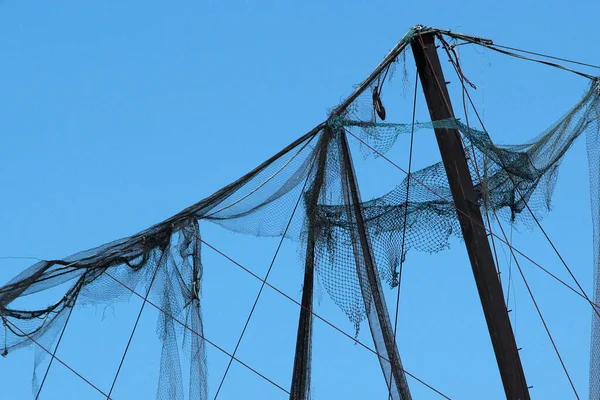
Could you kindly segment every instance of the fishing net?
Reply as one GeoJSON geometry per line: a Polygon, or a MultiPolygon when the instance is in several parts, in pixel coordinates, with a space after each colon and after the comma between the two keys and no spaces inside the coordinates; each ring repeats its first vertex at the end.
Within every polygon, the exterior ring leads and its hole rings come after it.
{"type": "MultiPolygon", "coordinates": [[[[591,204],[591,211],[593,226],[593,260],[594,264],[593,277],[593,289],[594,311],[592,314],[592,331],[590,351],[589,400],[600,400],[600,308],[596,305],[600,304],[600,135],[596,132],[590,131],[586,138],[590,178],[591,204]]],[[[591,109],[596,121],[600,120],[600,109],[591,109]]]]}
{"type": "MultiPolygon", "coordinates": [[[[391,149],[399,136],[413,131],[452,128],[460,130],[482,212],[497,211],[514,221],[532,218],[525,210],[541,212],[549,206],[561,159],[577,138],[587,131],[592,177],[594,219],[599,215],[598,139],[600,115],[598,83],[594,82],[581,100],[564,117],[526,145],[496,146],[487,132],[454,119],[422,123],[390,122],[390,110],[385,111],[382,92],[394,80],[394,67],[404,59],[404,51],[417,32],[412,30],[369,78],[325,121],[240,179],[167,220],[137,234],[63,259],[37,262],[0,288],[0,346],[5,356],[24,346],[45,346],[51,353],[74,308],[90,304],[108,304],[127,301],[134,295],[161,308],[156,330],[162,346],[157,399],[208,399],[206,345],[202,317],[202,249],[201,224],[208,220],[232,231],[259,237],[282,237],[301,242],[306,259],[304,308],[300,318],[292,398],[310,399],[310,370],[312,317],[312,270],[318,275],[327,293],[348,317],[358,333],[361,322],[367,319],[390,394],[394,400],[410,400],[410,394],[395,340],[382,288],[398,286],[398,268],[409,251],[437,252],[449,246],[450,236],[460,237],[460,228],[442,162],[415,171],[389,192],[366,202],[361,199],[348,142],[355,136],[381,156],[391,149]],[[58,300],[47,306],[22,308],[14,305],[23,297],[60,287],[64,289],[58,300]],[[189,388],[184,389],[183,368],[190,372],[189,388]]],[[[599,399],[600,319],[595,318],[592,351],[592,390],[599,399]]],[[[40,356],[35,359],[34,394],[38,393],[40,356]]],[[[598,269],[599,232],[595,231],[596,277],[598,269]]],[[[600,285],[596,279],[596,303],[600,300],[600,285]]]]}

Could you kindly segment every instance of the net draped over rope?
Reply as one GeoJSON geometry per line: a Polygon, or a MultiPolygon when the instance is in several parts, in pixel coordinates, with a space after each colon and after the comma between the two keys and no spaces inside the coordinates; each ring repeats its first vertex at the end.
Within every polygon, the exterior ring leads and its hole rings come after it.
{"type": "MultiPolygon", "coordinates": [[[[389,150],[400,135],[411,132],[412,124],[384,122],[379,95],[390,71],[385,66],[367,80],[348,104],[337,108],[328,119],[240,179],[165,221],[135,235],[58,260],[37,262],[0,288],[0,351],[7,355],[19,348],[41,344],[50,348],[65,325],[71,308],[92,304],[109,304],[130,299],[133,289],[139,293],[148,293],[148,299],[164,310],[156,324],[162,347],[157,399],[208,399],[206,354],[201,307],[211,306],[202,303],[201,222],[210,221],[232,231],[260,237],[285,237],[302,242],[304,248],[308,239],[314,241],[314,268],[328,294],[347,316],[357,331],[362,321],[368,319],[377,350],[385,359],[379,359],[388,385],[395,400],[409,400],[402,392],[401,363],[390,351],[395,345],[390,338],[378,287],[380,281],[392,287],[398,284],[398,266],[409,250],[436,252],[448,247],[451,236],[460,236],[460,229],[442,162],[412,172],[409,195],[406,199],[408,177],[385,195],[358,204],[349,187],[353,175],[351,159],[345,154],[347,131],[355,132],[368,144],[382,154],[389,150]],[[68,288],[55,303],[35,309],[19,309],[11,305],[20,298],[67,284],[68,288]],[[377,277],[369,276],[364,245],[361,241],[358,210],[362,215],[377,277]],[[187,391],[183,388],[182,370],[185,362],[191,377],[187,391]],[[286,230],[291,211],[300,196],[303,200],[286,230]],[[197,335],[183,329],[174,319],[185,322],[197,335]],[[317,198],[316,208],[308,200],[317,198]],[[400,251],[404,233],[404,254],[400,251]]],[[[417,124],[414,128],[453,127],[461,131],[469,156],[477,160],[480,172],[470,171],[483,209],[505,210],[511,221],[530,218],[523,211],[527,204],[536,212],[548,208],[561,161],[576,139],[586,132],[590,158],[594,227],[598,228],[600,211],[600,90],[597,82],[593,82],[586,94],[564,117],[527,144],[511,146],[495,146],[488,133],[468,126],[455,119],[417,124]]],[[[600,318],[594,317],[593,323],[592,356],[590,378],[590,398],[600,400],[600,318]]],[[[600,303],[600,232],[595,228],[595,302],[600,303]]],[[[392,61],[397,60],[416,32],[411,31],[398,45],[392,61]]],[[[37,371],[34,375],[34,394],[39,387],[37,371]]],[[[36,368],[42,357],[36,357],[36,368]]]]}

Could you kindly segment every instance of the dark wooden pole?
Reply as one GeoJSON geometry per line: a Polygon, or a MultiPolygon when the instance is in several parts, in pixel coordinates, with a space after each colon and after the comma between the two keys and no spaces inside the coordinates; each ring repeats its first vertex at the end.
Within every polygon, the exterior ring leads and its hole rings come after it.
{"type": "Polygon", "coordinates": [[[387,355],[387,361],[380,357],[380,361],[388,386],[390,398],[402,400],[411,400],[412,398],[398,350],[378,272],[362,209],[362,201],[345,131],[338,135],[342,170],[342,184],[345,194],[345,202],[348,209],[348,220],[354,222],[355,227],[351,229],[355,261],[357,265],[357,274],[361,288],[367,316],[377,351],[381,354],[387,355]],[[386,366],[389,362],[390,375],[386,371],[386,366]],[[382,339],[382,343],[377,339],[382,339]]]}
{"type": "Polygon", "coordinates": [[[318,150],[317,167],[314,180],[306,197],[307,231],[307,242],[301,307],[298,326],[296,346],[292,381],[290,393],[290,400],[310,400],[310,393],[312,346],[313,298],[315,250],[316,242],[315,232],[317,228],[315,221],[318,203],[323,186],[328,147],[331,136],[328,128],[325,128],[318,143],[318,150]]]}
{"type": "MultiPolygon", "coordinates": [[[[508,400],[530,400],[529,393],[506,306],[501,285],[498,277],[479,206],[478,200],[473,184],[458,129],[442,128],[435,128],[435,133],[464,238],[495,354],[506,394],[508,400]]],[[[435,45],[435,33],[427,33],[415,37],[411,45],[432,121],[454,118],[453,110],[435,45]]]]}

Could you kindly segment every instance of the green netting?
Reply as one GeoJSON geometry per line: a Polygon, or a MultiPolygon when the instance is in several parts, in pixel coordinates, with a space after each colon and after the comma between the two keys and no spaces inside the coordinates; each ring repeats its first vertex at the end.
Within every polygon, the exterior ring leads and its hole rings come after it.
{"type": "MultiPolygon", "coordinates": [[[[564,117],[527,144],[511,146],[495,146],[488,132],[475,129],[455,119],[414,124],[383,121],[381,94],[395,77],[391,65],[404,58],[403,51],[418,30],[410,32],[398,45],[387,61],[358,90],[348,101],[333,111],[329,119],[235,182],[169,219],[135,235],[58,260],[38,262],[0,288],[0,315],[4,323],[0,333],[0,345],[6,356],[21,347],[41,344],[50,349],[65,325],[72,308],[92,304],[109,304],[130,299],[133,290],[145,294],[164,311],[157,322],[158,336],[163,343],[157,399],[206,399],[208,391],[206,384],[207,364],[200,307],[215,306],[203,303],[201,293],[202,274],[200,225],[209,220],[235,232],[264,237],[285,237],[302,242],[303,249],[309,237],[314,237],[314,266],[327,292],[358,330],[363,319],[368,319],[387,384],[395,400],[409,400],[410,396],[391,331],[380,280],[392,287],[398,284],[398,266],[409,251],[437,252],[449,246],[449,237],[461,234],[442,162],[412,172],[407,199],[408,177],[383,196],[362,203],[352,196],[353,163],[344,154],[348,131],[354,133],[381,154],[391,149],[399,136],[417,130],[429,130],[440,127],[458,129],[462,134],[481,208],[487,210],[506,211],[511,221],[528,220],[527,205],[538,214],[548,209],[561,160],[576,139],[584,133],[588,134],[592,175],[594,215],[598,215],[598,142],[600,113],[598,83],[594,82],[585,95],[564,117]],[[68,286],[55,304],[23,309],[13,306],[22,297],[58,287],[68,286]],[[181,371],[184,366],[193,377],[184,391],[181,371]],[[366,240],[356,221],[364,216],[366,240]],[[299,197],[304,199],[296,213],[292,212],[299,197]],[[309,198],[318,198],[316,207],[309,206],[309,198]],[[317,176],[322,176],[323,183],[315,186],[317,176]],[[316,162],[324,153],[325,163],[316,162]],[[311,195],[311,190],[319,190],[317,197],[311,195]],[[378,269],[374,277],[369,270],[378,269]]],[[[592,351],[591,398],[599,399],[600,322],[595,318],[592,351]]],[[[596,278],[596,302],[600,300],[600,283],[596,278]]],[[[39,380],[37,370],[34,379],[34,395],[38,390],[39,380]]],[[[600,244],[596,230],[595,249],[600,244]]],[[[309,392],[304,392],[297,398],[307,398],[309,392]]]]}

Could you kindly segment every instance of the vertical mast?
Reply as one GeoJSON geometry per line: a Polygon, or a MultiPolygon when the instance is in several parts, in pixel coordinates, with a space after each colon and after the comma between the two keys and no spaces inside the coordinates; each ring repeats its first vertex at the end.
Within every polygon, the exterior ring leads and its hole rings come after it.
{"type": "Polygon", "coordinates": [[[312,346],[313,298],[316,234],[317,227],[315,223],[318,202],[323,186],[328,148],[331,135],[327,128],[322,131],[318,146],[318,154],[317,167],[313,184],[307,194],[306,198],[307,230],[307,242],[302,299],[298,327],[293,373],[290,395],[290,400],[310,400],[310,393],[312,346]]]}
{"type": "Polygon", "coordinates": [[[342,183],[348,219],[351,223],[351,238],[360,286],[369,324],[384,376],[387,382],[390,396],[392,400],[412,400],[411,395],[401,361],[381,284],[363,214],[362,203],[355,172],[345,132],[341,131],[337,134],[340,150],[340,158],[342,169],[342,183]]]}
{"type": "MultiPolygon", "coordinates": [[[[435,128],[435,133],[459,220],[495,353],[506,395],[508,400],[530,400],[529,393],[506,306],[501,285],[499,281],[479,206],[478,200],[473,184],[458,129],[435,128]]],[[[453,110],[435,45],[435,32],[415,36],[411,45],[432,121],[454,118],[453,110]]]]}

